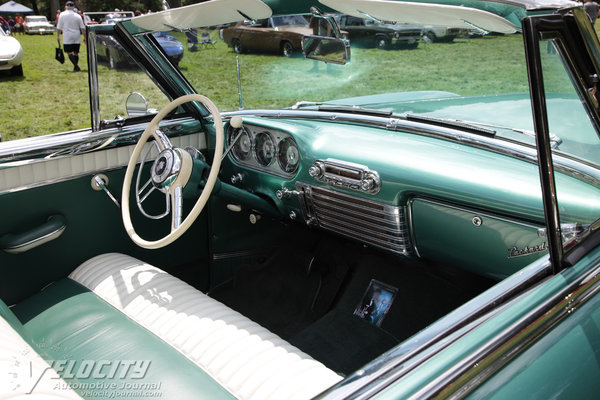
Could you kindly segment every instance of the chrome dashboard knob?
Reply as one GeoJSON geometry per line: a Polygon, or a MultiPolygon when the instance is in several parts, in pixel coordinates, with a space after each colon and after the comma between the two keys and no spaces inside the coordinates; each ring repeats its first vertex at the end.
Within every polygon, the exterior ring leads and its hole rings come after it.
{"type": "Polygon", "coordinates": [[[321,168],[318,164],[314,163],[309,169],[309,175],[314,178],[320,177],[323,173],[322,169],[321,168]]]}
{"type": "Polygon", "coordinates": [[[375,180],[371,177],[367,177],[361,181],[361,189],[368,192],[372,190],[375,186],[375,180]]]}

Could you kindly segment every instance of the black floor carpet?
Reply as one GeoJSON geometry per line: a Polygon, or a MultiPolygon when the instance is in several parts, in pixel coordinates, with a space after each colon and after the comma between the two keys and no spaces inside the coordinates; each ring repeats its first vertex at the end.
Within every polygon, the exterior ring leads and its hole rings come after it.
{"type": "Polygon", "coordinates": [[[235,309],[293,344],[337,372],[348,374],[417,332],[492,285],[492,281],[458,270],[428,263],[422,260],[405,258],[384,254],[344,241],[328,237],[316,238],[314,234],[306,237],[294,237],[293,247],[282,246],[264,263],[240,267],[233,281],[211,292],[211,296],[235,309]],[[379,327],[353,315],[373,279],[397,289],[394,301],[379,327]]]}

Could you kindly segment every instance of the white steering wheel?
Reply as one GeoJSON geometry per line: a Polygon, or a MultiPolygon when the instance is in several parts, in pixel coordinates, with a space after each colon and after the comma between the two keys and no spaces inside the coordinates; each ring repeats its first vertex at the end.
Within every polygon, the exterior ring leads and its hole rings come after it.
{"type": "Polygon", "coordinates": [[[220,167],[224,144],[224,133],[222,120],[219,111],[212,101],[206,97],[198,94],[190,94],[175,99],[161,110],[152,120],[140,138],[134,149],[129,161],[124,179],[121,200],[122,218],[127,233],[136,244],[144,248],[153,249],[160,248],[168,245],[180,237],[192,224],[199,215],[206,204],[217,179],[220,167]],[[183,189],[188,182],[193,168],[193,160],[191,155],[185,150],[173,147],[167,136],[159,130],[159,124],[171,111],[182,104],[191,101],[198,101],[205,105],[210,112],[215,125],[216,135],[216,141],[213,162],[203,190],[195,205],[186,218],[182,222],[183,202],[183,189]],[[169,194],[171,201],[171,232],[159,240],[149,241],[142,238],[136,233],[131,221],[129,205],[130,189],[135,168],[143,148],[152,134],[155,139],[160,151],[151,168],[151,182],[154,187],[165,193],[169,194]]]}

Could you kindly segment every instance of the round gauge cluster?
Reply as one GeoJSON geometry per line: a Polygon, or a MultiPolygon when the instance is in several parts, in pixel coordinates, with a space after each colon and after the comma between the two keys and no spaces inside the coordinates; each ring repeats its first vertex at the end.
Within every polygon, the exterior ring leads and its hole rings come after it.
{"type": "Polygon", "coordinates": [[[299,151],[296,143],[290,135],[285,133],[266,130],[262,128],[245,125],[239,128],[230,129],[228,137],[228,145],[231,149],[231,153],[236,160],[242,164],[276,174],[289,176],[297,171],[299,164],[299,151]]]}

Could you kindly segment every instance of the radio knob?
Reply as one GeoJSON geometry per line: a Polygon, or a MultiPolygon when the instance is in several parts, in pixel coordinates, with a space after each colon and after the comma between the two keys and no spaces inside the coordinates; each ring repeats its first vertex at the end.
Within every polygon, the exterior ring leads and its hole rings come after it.
{"type": "Polygon", "coordinates": [[[322,170],[319,165],[315,164],[313,164],[309,169],[309,175],[314,178],[317,178],[321,176],[322,174],[322,170]]]}
{"type": "Polygon", "coordinates": [[[364,191],[372,191],[375,185],[375,180],[371,177],[367,177],[361,181],[361,189],[364,191]]]}

